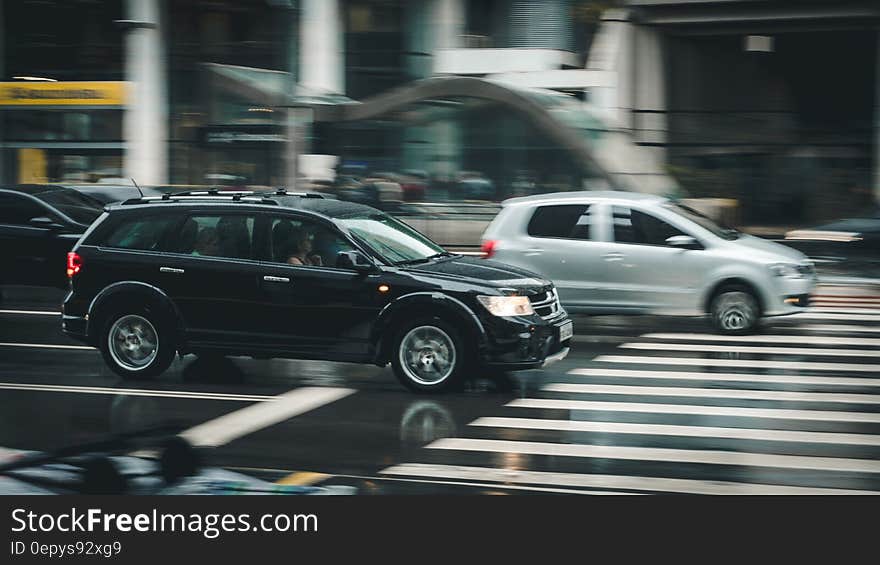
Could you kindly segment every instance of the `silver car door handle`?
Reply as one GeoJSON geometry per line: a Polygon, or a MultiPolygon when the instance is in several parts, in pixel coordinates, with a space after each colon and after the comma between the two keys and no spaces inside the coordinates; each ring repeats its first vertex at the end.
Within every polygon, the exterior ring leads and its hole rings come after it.
{"type": "Polygon", "coordinates": [[[541,248],[529,248],[525,250],[525,254],[530,255],[534,255],[538,254],[543,253],[544,250],[541,248]]]}
{"type": "Polygon", "coordinates": [[[264,281],[271,282],[289,283],[290,279],[287,277],[280,277],[265,275],[263,278],[264,281]]]}
{"type": "Polygon", "coordinates": [[[167,273],[177,274],[181,274],[186,273],[184,269],[173,268],[169,267],[160,267],[160,272],[167,273]]]}
{"type": "Polygon", "coordinates": [[[611,252],[603,255],[602,254],[602,258],[607,261],[621,261],[624,257],[623,253],[615,252],[611,252]]]}

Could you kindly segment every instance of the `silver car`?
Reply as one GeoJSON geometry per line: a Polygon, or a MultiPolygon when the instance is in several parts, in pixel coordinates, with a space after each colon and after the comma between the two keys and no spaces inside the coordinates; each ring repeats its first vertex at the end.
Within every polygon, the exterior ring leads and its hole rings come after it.
{"type": "Polygon", "coordinates": [[[483,235],[483,256],[538,272],[555,282],[561,302],[568,312],[626,314],[710,315],[716,328],[723,333],[746,333],[755,328],[761,317],[797,313],[809,304],[809,296],[817,281],[813,265],[802,253],[785,246],[722,227],[700,213],[670,199],[637,193],[613,192],[568,192],[509,199],[483,235]]]}

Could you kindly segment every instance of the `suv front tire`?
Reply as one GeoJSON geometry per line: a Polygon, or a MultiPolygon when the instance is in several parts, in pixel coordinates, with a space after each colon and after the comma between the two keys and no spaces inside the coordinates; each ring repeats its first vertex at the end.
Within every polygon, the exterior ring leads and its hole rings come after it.
{"type": "Polygon", "coordinates": [[[402,325],[396,332],[391,353],[391,363],[396,376],[405,387],[415,392],[428,393],[444,392],[453,388],[462,382],[469,363],[469,356],[463,340],[458,330],[454,326],[439,318],[431,318],[412,321],[402,325]]]}

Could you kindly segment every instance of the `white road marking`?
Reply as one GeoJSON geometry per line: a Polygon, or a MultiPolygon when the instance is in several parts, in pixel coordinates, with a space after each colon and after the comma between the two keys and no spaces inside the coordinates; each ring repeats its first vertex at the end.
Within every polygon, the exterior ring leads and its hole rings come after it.
{"type": "Polygon", "coordinates": [[[789,315],[793,319],[820,319],[833,320],[856,321],[880,321],[880,315],[872,314],[857,314],[822,312],[807,312],[800,312],[789,315]]]}
{"type": "Polygon", "coordinates": [[[191,428],[179,434],[195,446],[220,446],[245,435],[320,407],[355,393],[354,389],[331,387],[304,387],[292,390],[265,402],[248,406],[191,428]]]}
{"type": "Polygon", "coordinates": [[[0,342],[0,347],[36,348],[47,349],[59,349],[82,350],[96,350],[95,347],[78,345],[54,344],[17,343],[7,342],[0,342]]]}
{"type": "MultiPolygon", "coordinates": [[[[770,335],[758,335],[744,336],[686,333],[649,333],[639,336],[643,339],[706,341],[741,343],[759,342],[764,343],[818,344],[823,345],[863,345],[880,347],[880,338],[833,337],[821,336],[781,335],[774,334],[770,335]]],[[[880,349],[874,353],[880,356],[880,349]]]]}
{"type": "Polygon", "coordinates": [[[661,365],[699,366],[712,367],[735,367],[773,369],[793,369],[802,370],[871,372],[880,375],[880,364],[820,363],[815,362],[799,361],[753,360],[733,359],[686,358],[672,357],[631,356],[609,355],[600,355],[593,360],[597,362],[661,365]]]}
{"type": "Polygon", "coordinates": [[[11,383],[1,382],[0,389],[13,390],[91,394],[130,396],[164,397],[171,398],[186,398],[210,400],[225,400],[257,402],[271,400],[275,396],[214,393],[191,391],[187,391],[101,387],[37,384],[11,383]]]}
{"type": "Polygon", "coordinates": [[[880,327],[855,326],[843,325],[830,325],[808,324],[786,327],[786,330],[791,331],[825,332],[868,333],[880,333],[880,327]]]}
{"type": "Polygon", "coordinates": [[[762,467],[805,470],[862,473],[880,473],[880,461],[865,459],[788,455],[727,451],[677,449],[669,448],[652,448],[620,446],[557,443],[461,438],[444,438],[433,442],[425,447],[433,449],[570,457],[670,462],[749,467],[762,467]]]}
{"type": "Polygon", "coordinates": [[[512,407],[546,409],[579,410],[634,413],[737,417],[767,419],[880,423],[880,413],[840,411],[755,408],[680,404],[643,403],[526,398],[513,400],[505,406],[512,407]]]}
{"type": "Polygon", "coordinates": [[[693,381],[745,382],[751,382],[763,384],[789,384],[822,385],[865,387],[880,387],[880,378],[864,377],[808,376],[796,375],[732,373],[690,372],[639,370],[582,368],[570,370],[567,374],[581,376],[649,379],[663,379],[693,381]]]}
{"type": "Polygon", "coordinates": [[[698,398],[736,399],[778,401],[846,403],[853,404],[880,404],[880,395],[864,394],[845,394],[818,392],[807,392],[789,391],[678,387],[658,387],[654,386],[558,383],[552,383],[542,387],[543,391],[582,394],[601,394],[651,396],[664,396],[698,398]]]}
{"type": "Polygon", "coordinates": [[[46,311],[24,310],[12,310],[4,309],[0,310],[0,314],[27,315],[61,316],[61,311],[46,311]]]}
{"type": "MultiPolygon", "coordinates": [[[[569,473],[533,471],[467,466],[428,464],[400,464],[385,469],[379,474],[399,476],[430,477],[465,480],[495,481],[499,483],[554,485],[568,487],[625,489],[638,491],[717,495],[875,495],[880,493],[876,491],[825,488],[749,483],[638,476],[569,473]]],[[[592,492],[583,491],[586,495],[592,492]]]]}
{"type": "Polygon", "coordinates": [[[821,307],[817,308],[811,308],[802,313],[798,313],[798,315],[803,314],[825,313],[840,314],[848,314],[873,315],[875,320],[880,314],[880,309],[863,307],[859,308],[826,307],[825,307],[821,307]]]}
{"type": "Polygon", "coordinates": [[[850,357],[880,357],[880,351],[865,349],[806,348],[800,348],[765,346],[721,345],[678,343],[652,343],[634,342],[620,345],[621,349],[630,349],[656,351],[685,351],[715,353],[740,353],[757,354],[800,355],[850,357]]]}
{"type": "Polygon", "coordinates": [[[816,432],[783,430],[771,430],[755,428],[738,428],[613,422],[503,417],[482,417],[469,424],[470,426],[574,432],[588,432],[610,434],[628,434],[748,440],[853,445],[880,446],[880,435],[849,433],[816,432]]]}

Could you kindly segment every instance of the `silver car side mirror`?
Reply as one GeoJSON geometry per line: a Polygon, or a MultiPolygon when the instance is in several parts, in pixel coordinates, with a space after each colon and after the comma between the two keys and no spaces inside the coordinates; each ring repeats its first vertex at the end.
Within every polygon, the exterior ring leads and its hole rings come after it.
{"type": "Polygon", "coordinates": [[[675,236],[671,236],[665,240],[666,245],[673,247],[684,249],[703,249],[703,246],[694,237],[686,235],[679,235],[675,236]]]}

